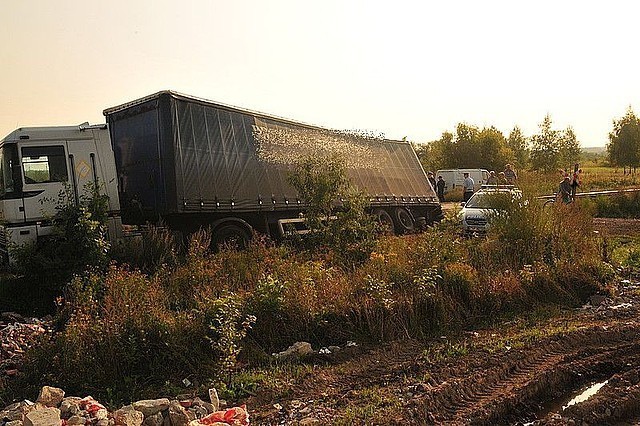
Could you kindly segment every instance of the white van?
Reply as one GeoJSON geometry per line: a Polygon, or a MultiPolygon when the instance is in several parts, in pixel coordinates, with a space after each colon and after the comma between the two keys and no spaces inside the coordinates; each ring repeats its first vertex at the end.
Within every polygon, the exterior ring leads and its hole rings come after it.
{"type": "Polygon", "coordinates": [[[442,170],[438,170],[436,174],[436,180],[438,176],[442,176],[445,183],[445,193],[463,186],[464,177],[463,173],[469,173],[469,175],[474,181],[474,191],[479,190],[483,184],[486,184],[489,174],[486,169],[446,169],[442,170]]]}

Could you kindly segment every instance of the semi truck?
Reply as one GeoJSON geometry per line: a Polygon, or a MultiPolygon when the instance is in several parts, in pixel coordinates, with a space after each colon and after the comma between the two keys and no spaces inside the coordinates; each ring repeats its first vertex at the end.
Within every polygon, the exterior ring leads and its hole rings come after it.
{"type": "MultiPolygon", "coordinates": [[[[278,240],[288,232],[303,232],[305,203],[289,183],[288,175],[304,158],[334,155],[345,159],[348,176],[353,185],[368,196],[370,212],[398,234],[442,219],[441,207],[410,142],[390,140],[365,133],[337,131],[169,91],[162,91],[103,111],[106,124],[19,128],[0,141],[0,250],[6,254],[13,243],[21,244],[51,235],[53,228],[50,219],[54,213],[60,191],[69,187],[77,203],[88,184],[95,184],[108,198],[108,228],[110,238],[121,238],[123,225],[141,225],[161,222],[173,230],[187,235],[204,226],[212,230],[212,244],[220,245],[230,240],[244,246],[256,231],[278,240]]],[[[336,208],[340,208],[342,200],[336,200],[336,208]]]]}

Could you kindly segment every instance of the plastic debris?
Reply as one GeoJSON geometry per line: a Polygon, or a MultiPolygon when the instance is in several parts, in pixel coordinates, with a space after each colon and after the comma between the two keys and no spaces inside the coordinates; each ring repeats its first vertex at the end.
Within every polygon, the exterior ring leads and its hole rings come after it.
{"type": "Polygon", "coordinates": [[[190,426],[207,425],[213,425],[217,423],[228,424],[228,425],[239,426],[249,425],[249,415],[244,404],[242,406],[214,412],[203,418],[190,422],[190,426]]]}

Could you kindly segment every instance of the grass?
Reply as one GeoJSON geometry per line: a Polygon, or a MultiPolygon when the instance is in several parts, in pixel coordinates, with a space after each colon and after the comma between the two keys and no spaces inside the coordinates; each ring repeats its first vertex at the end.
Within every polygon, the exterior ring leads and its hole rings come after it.
{"type": "Polygon", "coordinates": [[[393,413],[401,408],[401,401],[397,395],[390,394],[388,390],[378,385],[352,391],[350,398],[350,404],[333,424],[340,425],[365,424],[387,424],[395,418],[393,413]]]}
{"type": "MultiPolygon", "coordinates": [[[[387,342],[405,338],[426,339],[475,328],[507,316],[516,316],[547,306],[577,306],[590,295],[603,289],[609,276],[591,232],[589,212],[576,205],[541,210],[533,203],[509,207],[503,223],[493,226],[486,239],[464,240],[450,220],[419,234],[400,237],[380,236],[370,254],[351,263],[333,255],[331,246],[317,252],[256,241],[244,252],[228,250],[212,255],[206,249],[209,236],[204,232],[193,237],[186,254],[178,256],[171,234],[150,230],[145,240],[118,247],[118,260],[131,259],[135,266],[116,263],[106,270],[80,275],[65,289],[65,300],[56,318],[61,331],[28,353],[24,375],[0,389],[0,399],[22,392],[28,397],[44,382],[56,383],[70,393],[87,393],[119,403],[175,391],[186,376],[194,383],[196,392],[215,382],[228,399],[245,397],[260,389],[287,396],[287,387],[312,374],[308,367],[272,366],[269,354],[283,350],[296,341],[308,341],[316,348],[353,340],[366,343],[387,342]]],[[[364,403],[348,415],[373,421],[381,410],[394,410],[395,402],[373,389],[359,395],[364,403]]],[[[465,356],[473,347],[454,339],[441,346],[436,346],[426,355],[434,360],[465,356]]],[[[539,338],[533,330],[522,339],[539,338]]]]}
{"type": "Polygon", "coordinates": [[[640,267],[640,237],[619,237],[609,241],[610,259],[616,264],[626,267],[632,267],[636,268],[640,267]]]}

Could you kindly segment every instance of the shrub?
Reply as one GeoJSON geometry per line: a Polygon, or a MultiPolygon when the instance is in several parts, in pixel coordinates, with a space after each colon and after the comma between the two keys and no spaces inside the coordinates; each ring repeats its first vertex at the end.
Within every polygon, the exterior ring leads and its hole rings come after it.
{"type": "Polygon", "coordinates": [[[163,268],[170,268],[176,266],[178,262],[179,245],[174,234],[162,225],[157,226],[149,225],[141,229],[140,235],[127,236],[120,241],[113,243],[110,252],[110,258],[119,263],[131,265],[129,266],[139,269],[146,273],[151,274],[156,272],[163,268]]]}
{"type": "Polygon", "coordinates": [[[594,216],[598,217],[613,218],[640,218],[640,192],[634,192],[632,193],[622,193],[606,196],[599,196],[593,199],[588,199],[580,200],[580,203],[585,205],[593,211],[594,216]]]}
{"type": "Polygon", "coordinates": [[[52,301],[54,297],[61,294],[64,286],[75,274],[81,274],[88,268],[104,269],[108,264],[107,252],[109,245],[106,234],[106,220],[107,198],[99,193],[98,187],[91,182],[85,189],[77,204],[71,189],[67,187],[60,192],[55,214],[51,219],[53,226],[53,234],[40,238],[33,243],[10,247],[17,271],[22,277],[21,281],[26,291],[31,294],[39,294],[52,301]]]}
{"type": "Polygon", "coordinates": [[[302,161],[289,175],[289,180],[306,205],[305,216],[307,228],[311,231],[302,241],[302,246],[316,250],[321,250],[335,263],[344,267],[353,268],[365,261],[373,250],[379,228],[373,217],[366,212],[368,205],[368,198],[351,186],[347,177],[343,161],[337,157],[310,157],[302,161]]]}

